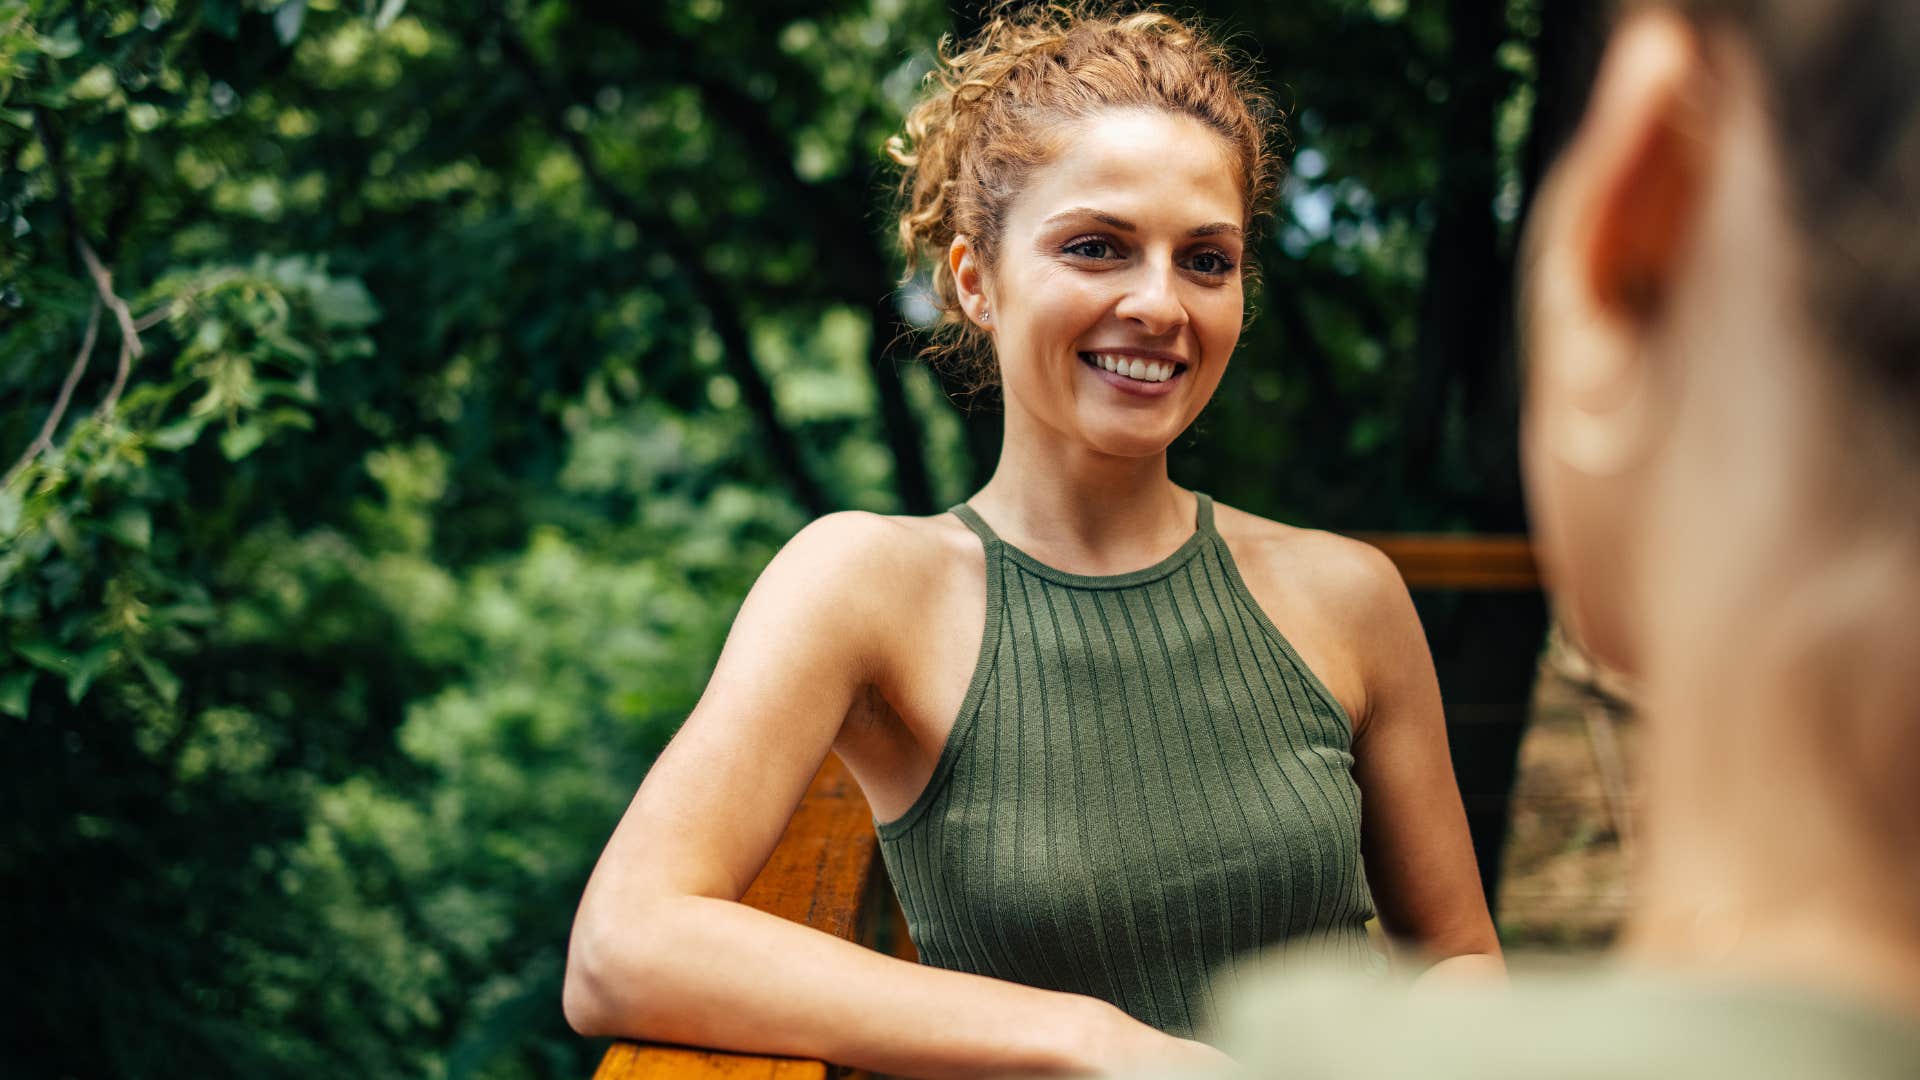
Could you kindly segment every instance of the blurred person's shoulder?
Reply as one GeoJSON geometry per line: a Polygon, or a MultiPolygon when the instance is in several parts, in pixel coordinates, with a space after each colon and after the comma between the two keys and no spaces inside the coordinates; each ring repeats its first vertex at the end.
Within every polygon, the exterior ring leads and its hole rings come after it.
{"type": "Polygon", "coordinates": [[[1517,975],[1510,985],[1413,986],[1402,980],[1360,979],[1345,973],[1313,971],[1272,978],[1225,1004],[1218,1043],[1241,1063],[1242,1075],[1293,1080],[1640,1080],[1725,1077],[1729,1080],[1909,1080],[1920,1075],[1920,1017],[1904,1016],[1868,1004],[1796,987],[1776,987],[1596,967],[1568,972],[1517,975]]]}

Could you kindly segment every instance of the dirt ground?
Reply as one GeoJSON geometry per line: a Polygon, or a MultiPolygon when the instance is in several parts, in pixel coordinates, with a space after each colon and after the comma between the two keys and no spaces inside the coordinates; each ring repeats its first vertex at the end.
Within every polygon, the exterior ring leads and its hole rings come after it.
{"type": "Polygon", "coordinates": [[[1637,808],[1631,763],[1637,730],[1621,686],[1581,661],[1556,640],[1543,660],[1530,725],[1522,743],[1498,907],[1500,936],[1508,949],[1582,952],[1606,946],[1615,936],[1628,902],[1627,868],[1634,854],[1637,808]]]}

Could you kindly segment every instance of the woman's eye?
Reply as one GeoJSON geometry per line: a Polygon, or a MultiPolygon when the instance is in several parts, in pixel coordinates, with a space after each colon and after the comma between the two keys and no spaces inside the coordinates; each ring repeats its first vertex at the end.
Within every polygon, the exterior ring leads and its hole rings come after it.
{"type": "Polygon", "coordinates": [[[1067,253],[1094,259],[1106,259],[1112,256],[1112,245],[1106,241],[1097,239],[1083,239],[1070,244],[1063,250],[1067,253]]]}
{"type": "Polygon", "coordinates": [[[1217,252],[1203,252],[1193,257],[1189,264],[1198,272],[1209,275],[1220,275],[1233,270],[1234,264],[1223,255],[1217,252]]]}

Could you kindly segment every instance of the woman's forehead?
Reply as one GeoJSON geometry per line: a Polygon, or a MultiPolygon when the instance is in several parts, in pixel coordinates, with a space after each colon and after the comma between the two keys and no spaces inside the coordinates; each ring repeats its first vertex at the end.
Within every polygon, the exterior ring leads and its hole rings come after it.
{"type": "Polygon", "coordinates": [[[1244,215],[1243,192],[1231,148],[1225,139],[1192,118],[1153,109],[1103,112],[1065,130],[1051,159],[1030,174],[1008,217],[1010,226],[1034,228],[1078,210],[1092,210],[1128,221],[1145,230],[1171,229],[1183,232],[1221,222],[1240,223],[1244,215]]]}

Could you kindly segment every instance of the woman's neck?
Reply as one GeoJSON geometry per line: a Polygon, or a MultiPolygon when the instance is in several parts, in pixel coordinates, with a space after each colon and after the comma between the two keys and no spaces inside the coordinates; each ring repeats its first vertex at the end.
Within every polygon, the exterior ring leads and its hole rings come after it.
{"type": "Polygon", "coordinates": [[[969,500],[1008,541],[1042,559],[1090,573],[1120,572],[1149,564],[1184,542],[1195,528],[1195,497],[1169,480],[1166,452],[1135,458],[1102,453],[1064,435],[1010,414],[1000,460],[992,478],[969,500]]]}

